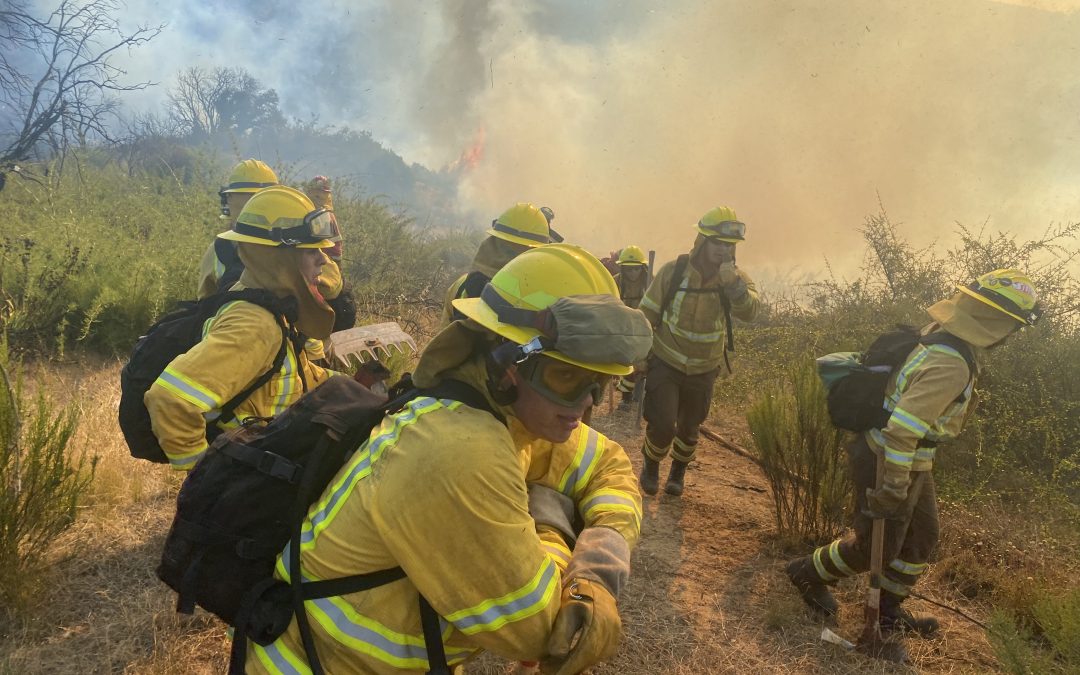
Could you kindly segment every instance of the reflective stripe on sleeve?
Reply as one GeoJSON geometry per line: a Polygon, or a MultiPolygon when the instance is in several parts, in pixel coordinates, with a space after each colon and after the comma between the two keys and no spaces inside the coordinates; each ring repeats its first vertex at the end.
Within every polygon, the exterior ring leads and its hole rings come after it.
{"type": "Polygon", "coordinates": [[[889,422],[894,423],[910,431],[920,438],[924,438],[931,426],[921,419],[896,405],[893,409],[889,422]]]}
{"type": "Polygon", "coordinates": [[[208,447],[205,441],[199,450],[190,453],[182,454],[173,454],[166,452],[165,453],[172,468],[178,470],[190,470],[204,455],[208,447]]]}
{"type": "Polygon", "coordinates": [[[197,407],[203,413],[220,408],[221,399],[213,392],[170,367],[167,367],[155,381],[154,384],[197,407]]]}
{"type": "Polygon", "coordinates": [[[598,453],[598,445],[601,445],[600,436],[596,431],[588,427],[582,426],[586,433],[579,433],[579,445],[572,464],[567,468],[558,484],[559,491],[573,498],[583,490],[594,470],[602,449],[598,453]]]}
{"type": "Polygon", "coordinates": [[[640,500],[623,491],[609,488],[599,490],[586,496],[581,508],[583,517],[587,521],[593,521],[600,515],[607,512],[621,512],[630,514],[636,527],[640,528],[640,524],[642,516],[642,511],[640,500]]]}
{"type": "Polygon", "coordinates": [[[550,558],[545,558],[535,576],[522,587],[498,598],[485,600],[475,606],[452,613],[446,617],[461,632],[469,635],[484,632],[495,631],[509,623],[527,618],[543,610],[560,590],[561,580],[556,566],[550,558]]]}
{"type": "Polygon", "coordinates": [[[284,645],[280,639],[264,647],[252,641],[248,641],[248,647],[254,653],[266,670],[275,675],[311,675],[312,671],[303,659],[301,659],[284,645]]]}

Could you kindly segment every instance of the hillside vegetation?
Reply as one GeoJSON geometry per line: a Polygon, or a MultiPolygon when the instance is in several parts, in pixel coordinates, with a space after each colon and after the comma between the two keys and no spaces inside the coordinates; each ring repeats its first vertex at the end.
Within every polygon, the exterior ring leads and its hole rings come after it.
{"type": "MultiPolygon", "coordinates": [[[[765,319],[737,330],[736,374],[718,385],[717,414],[741,413],[765,392],[789,391],[798,369],[822,353],[859,349],[893,323],[925,324],[924,308],[975,275],[998,266],[1022,266],[1032,272],[1047,309],[1045,320],[987,355],[980,407],[961,440],[941,450],[936,471],[943,503],[944,533],[934,579],[950,594],[993,609],[989,635],[1003,669],[1012,672],[1076,672],[1080,667],[1080,288],[1070,270],[1077,254],[1077,226],[1067,226],[1031,243],[996,233],[960,231],[960,243],[950,250],[914,250],[882,212],[862,223],[866,242],[864,271],[852,280],[824,274],[822,281],[769,300],[765,319]]],[[[10,183],[0,194],[4,224],[0,236],[0,326],[13,362],[23,361],[30,395],[43,394],[41,408],[21,415],[72,425],[60,436],[71,457],[70,474],[94,479],[66,483],[79,493],[62,522],[71,531],[19,543],[36,560],[51,544],[53,565],[35,565],[0,593],[16,599],[0,610],[0,635],[14,656],[0,658],[0,672],[34,670],[28,645],[46,643],[81,610],[71,605],[83,578],[117,584],[99,589],[103,601],[120,594],[126,577],[153,588],[149,570],[132,568],[129,548],[142,548],[167,523],[168,513],[147,514],[146,505],[173,495],[179,478],[129,459],[117,447],[104,448],[100,439],[115,439],[116,364],[155,317],[177,301],[194,295],[198,259],[221,226],[216,192],[222,179],[216,161],[192,155],[182,173],[152,168],[113,153],[88,153],[59,177],[10,183]],[[51,576],[78,568],[79,579],[51,576]]],[[[431,336],[446,286],[467,266],[480,234],[419,226],[380,200],[340,190],[334,202],[345,233],[344,271],[361,308],[361,321],[397,320],[422,342],[431,336]]],[[[103,647],[91,670],[107,671],[136,660],[135,672],[174,672],[193,635],[215,665],[223,633],[205,615],[189,623],[157,619],[171,612],[157,591],[145,590],[138,605],[123,608],[128,634],[103,647]]],[[[0,499],[10,499],[19,468],[0,489],[0,499]]],[[[32,429],[8,424],[5,444],[32,429]]],[[[805,547],[810,541],[780,541],[777,546],[805,547]]],[[[282,166],[282,175],[298,175],[296,167],[282,166]]]]}

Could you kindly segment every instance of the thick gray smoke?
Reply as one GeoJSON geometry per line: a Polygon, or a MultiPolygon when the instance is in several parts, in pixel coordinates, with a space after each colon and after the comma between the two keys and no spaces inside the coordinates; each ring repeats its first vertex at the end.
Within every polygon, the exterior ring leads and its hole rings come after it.
{"type": "Polygon", "coordinates": [[[690,246],[697,217],[718,203],[732,205],[751,228],[739,259],[748,266],[817,269],[826,254],[841,270],[857,263],[858,225],[882,203],[917,244],[950,240],[954,222],[1036,235],[1053,222],[1080,220],[1080,52],[1080,20],[1075,1],[912,0],[904,3],[764,1],[749,3],[694,1],[524,4],[504,1],[364,4],[338,0],[301,4],[264,0],[252,2],[132,5],[131,18],[171,21],[171,30],[129,65],[133,76],[167,82],[183,66],[239,65],[279,92],[286,113],[364,128],[407,159],[436,168],[452,163],[482,138],[460,188],[461,208],[487,220],[517,200],[554,206],[560,231],[599,254],[633,242],[669,258],[690,246]]]}

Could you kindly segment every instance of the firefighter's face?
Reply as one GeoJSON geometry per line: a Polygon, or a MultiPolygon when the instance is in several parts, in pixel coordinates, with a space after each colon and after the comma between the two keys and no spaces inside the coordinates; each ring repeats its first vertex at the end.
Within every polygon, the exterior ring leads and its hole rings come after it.
{"type": "Polygon", "coordinates": [[[305,282],[309,285],[315,285],[321,272],[323,266],[327,260],[321,249],[297,249],[300,253],[300,272],[305,282]]]}
{"type": "Polygon", "coordinates": [[[734,261],[735,257],[735,244],[730,242],[723,241],[713,238],[706,238],[705,243],[701,250],[703,261],[708,267],[717,267],[726,262],[734,261]]]}
{"type": "Polygon", "coordinates": [[[561,405],[542,395],[513,368],[508,374],[517,389],[517,398],[512,405],[515,415],[530,433],[553,443],[565,442],[579,425],[586,410],[593,405],[594,401],[591,394],[572,406],[561,405]]]}

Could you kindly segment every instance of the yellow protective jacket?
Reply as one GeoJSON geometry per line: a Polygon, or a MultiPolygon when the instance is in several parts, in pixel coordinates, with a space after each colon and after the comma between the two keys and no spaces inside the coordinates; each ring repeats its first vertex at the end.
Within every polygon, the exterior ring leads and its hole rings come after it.
{"type": "MultiPolygon", "coordinates": [[[[402,566],[407,578],[365,592],[306,602],[321,662],[328,673],[424,672],[429,668],[420,621],[418,594],[422,593],[445,623],[444,643],[449,664],[460,663],[482,648],[513,660],[533,660],[541,657],[560,606],[561,576],[569,552],[552,532],[540,537],[528,512],[527,477],[573,495],[588,526],[613,527],[634,543],[638,538],[641,508],[629,461],[620,447],[584,425],[563,445],[538,441],[511,417],[506,426],[490,414],[456,402],[420,397],[383,421],[308,511],[301,539],[301,569],[306,579],[318,580],[402,566]]],[[[249,645],[248,673],[309,673],[296,622],[270,646],[249,645]]],[[[451,371],[453,377],[484,391],[483,363],[475,359],[451,371]]],[[[276,564],[279,578],[288,579],[288,547],[276,564]]]]}
{"type": "MultiPolygon", "coordinates": [[[[693,263],[694,257],[704,238],[699,236],[681,279],[673,279],[677,261],[671,261],[662,266],[647,291],[639,306],[655,328],[651,353],[673,368],[691,375],[712,371],[723,363],[726,349],[726,326],[720,296],[724,292],[717,276],[706,284],[693,263]],[[661,320],[660,309],[667,290],[672,283],[679,288],[661,320]]],[[[760,306],[758,293],[753,282],[745,272],[739,269],[738,273],[747,286],[748,294],[738,302],[732,301],[731,312],[734,317],[748,322],[755,318],[760,306]]]]}
{"type": "Polygon", "coordinates": [[[970,372],[967,363],[957,350],[946,344],[918,345],[902,366],[893,373],[887,386],[885,405],[892,413],[884,429],[873,429],[865,433],[867,440],[874,453],[883,454],[887,463],[909,471],[930,471],[937,451],[932,445],[955,438],[962,429],[967,417],[977,403],[977,395],[974,389],[976,373],[970,372]]]}
{"type": "Polygon", "coordinates": [[[648,273],[642,274],[639,280],[635,281],[630,281],[621,271],[613,276],[620,291],[620,299],[628,306],[634,308],[638,308],[644,296],[649,284],[649,277],[648,273]]]}
{"type": "MultiPolygon", "coordinates": [[[[202,341],[170,363],[143,397],[150,415],[153,431],[174,469],[191,470],[207,449],[206,422],[214,420],[222,405],[241,392],[271,367],[281,345],[282,333],[276,318],[263,307],[243,301],[235,301],[224,305],[204,326],[202,341]]],[[[304,349],[297,354],[290,340],[285,358],[279,372],[235,409],[235,416],[229,420],[217,420],[215,424],[224,429],[235,427],[246,417],[271,417],[283,411],[309,389],[327,379],[328,372],[310,363],[304,349]]]]}

